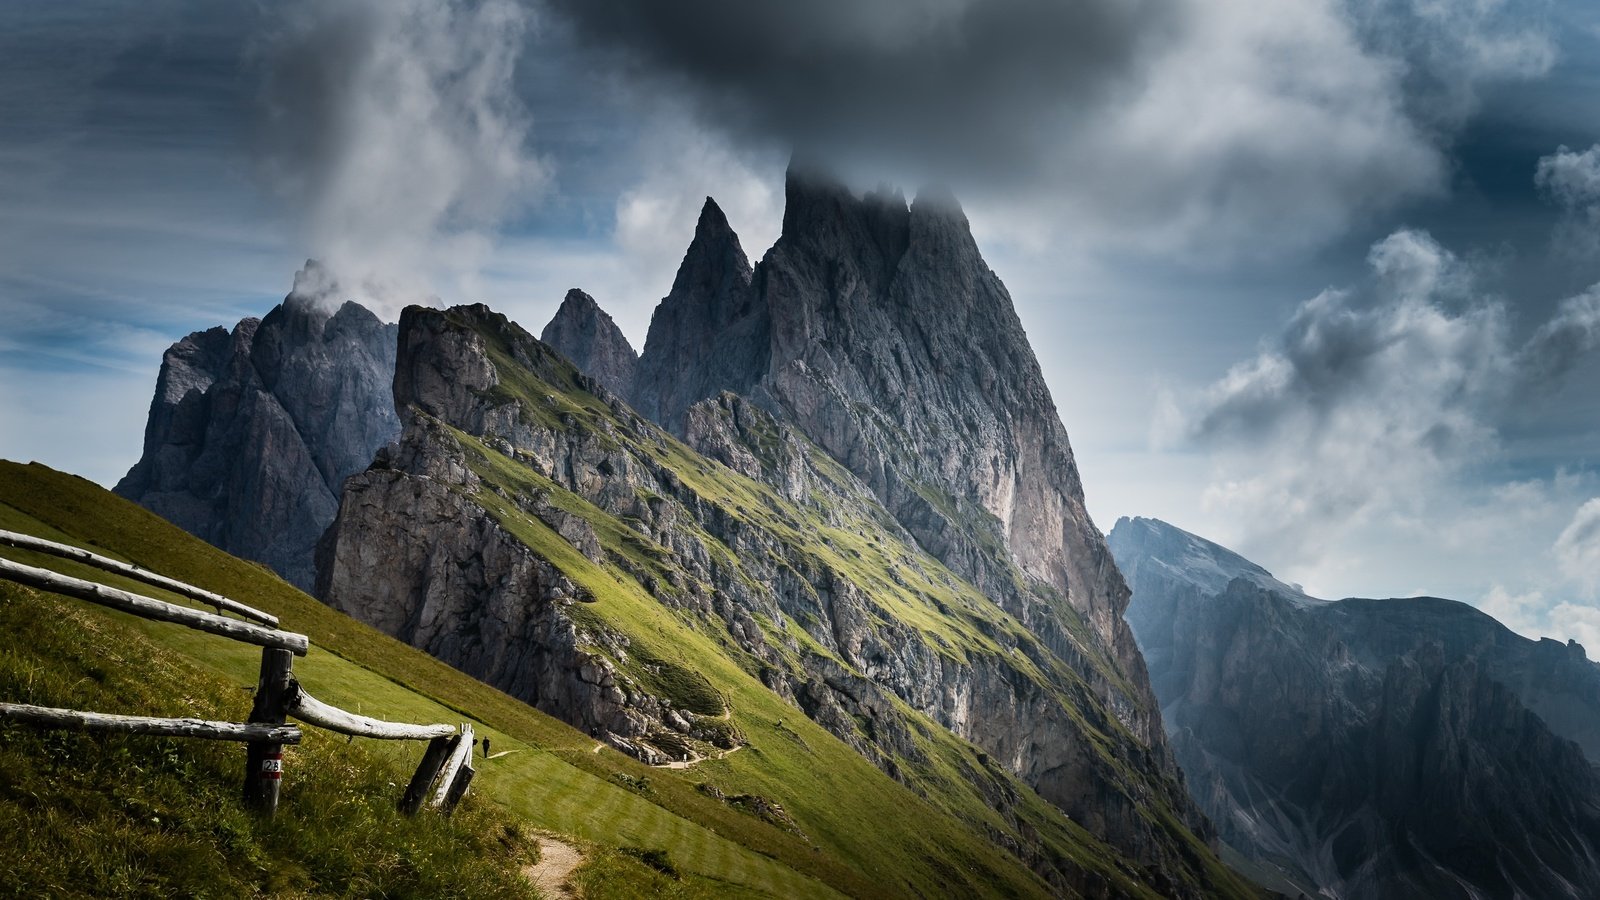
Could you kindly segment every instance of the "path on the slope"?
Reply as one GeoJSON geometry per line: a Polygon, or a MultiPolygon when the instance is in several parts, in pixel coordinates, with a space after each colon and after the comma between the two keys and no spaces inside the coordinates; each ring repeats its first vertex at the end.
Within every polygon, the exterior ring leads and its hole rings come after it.
{"type": "Polygon", "coordinates": [[[544,897],[553,900],[557,898],[575,898],[576,894],[568,884],[569,876],[583,862],[583,856],[574,846],[541,834],[537,839],[540,847],[540,857],[538,862],[524,868],[523,873],[536,887],[544,897]]]}

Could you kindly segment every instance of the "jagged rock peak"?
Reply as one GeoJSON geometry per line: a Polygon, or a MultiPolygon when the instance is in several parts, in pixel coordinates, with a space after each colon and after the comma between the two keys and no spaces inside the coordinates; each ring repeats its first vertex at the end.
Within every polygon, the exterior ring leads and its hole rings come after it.
{"type": "Polygon", "coordinates": [[[1168,577],[1191,584],[1206,592],[1221,592],[1234,578],[1243,578],[1259,586],[1298,600],[1312,601],[1298,586],[1288,585],[1276,579],[1264,568],[1223,546],[1158,519],[1138,517],[1121,517],[1108,535],[1108,540],[1130,584],[1137,580],[1135,566],[1154,565],[1166,568],[1168,577]]]}
{"type": "Polygon", "coordinates": [[[785,192],[786,203],[780,242],[821,249],[825,252],[846,254],[873,281],[872,288],[881,290],[894,273],[896,267],[911,243],[911,211],[900,191],[884,188],[858,196],[842,182],[805,161],[796,159],[791,164],[786,175],[785,192]]]}
{"type": "Polygon", "coordinates": [[[688,407],[725,389],[747,394],[766,367],[771,322],[765,305],[752,287],[753,271],[737,237],[719,206],[708,196],[698,221],[695,234],[679,268],[670,292],[655,309],[630,398],[644,415],[680,433],[688,407]]]}
{"type": "MultiPolygon", "coordinates": [[[[1065,430],[1007,289],[983,260],[960,209],[946,192],[930,188],[909,207],[900,193],[880,190],[860,196],[799,158],[787,171],[783,233],[757,266],[748,290],[714,296],[682,274],[655,314],[637,383],[638,409],[683,436],[686,410],[724,390],[747,397],[793,426],[859,478],[922,546],[1001,604],[1060,653],[1107,660],[1119,673],[1092,682],[1132,731],[1161,754],[1164,739],[1136,645],[1122,615],[1129,594],[1084,506],[1082,487],[1065,430]]],[[[691,247],[686,267],[702,253],[691,247]]]]}
{"type": "Polygon", "coordinates": [[[261,319],[245,318],[230,332],[220,328],[194,333],[174,344],[164,356],[149,414],[142,458],[116,486],[117,492],[228,552],[265,563],[302,589],[312,587],[314,545],[334,517],[344,478],[367,467],[377,449],[399,434],[399,423],[391,403],[396,331],[359,304],[346,303],[332,311],[332,279],[315,261],[308,261],[285,300],[261,319]]]}
{"type": "Polygon", "coordinates": [[[614,393],[625,398],[630,395],[638,364],[638,355],[614,321],[588,293],[573,287],[567,293],[557,312],[541,333],[541,339],[566,357],[581,371],[595,379],[614,393]]]}
{"type": "Polygon", "coordinates": [[[751,266],[738,238],[720,207],[708,195],[699,216],[694,236],[677,271],[670,296],[682,296],[691,291],[698,291],[707,299],[724,299],[738,294],[748,289],[752,273],[751,266]]]}

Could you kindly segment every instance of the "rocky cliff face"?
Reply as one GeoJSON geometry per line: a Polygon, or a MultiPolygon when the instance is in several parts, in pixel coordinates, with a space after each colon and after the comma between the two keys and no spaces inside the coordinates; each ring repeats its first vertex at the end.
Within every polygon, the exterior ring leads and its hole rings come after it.
{"type": "Polygon", "coordinates": [[[643,412],[681,434],[688,407],[723,390],[745,395],[798,429],[861,480],[921,546],[1003,606],[1063,657],[1105,657],[1117,674],[1111,678],[1087,677],[1126,727],[1159,752],[1164,740],[1141,658],[1122,615],[1129,593],[1087,513],[1070,444],[1007,290],[982,259],[960,208],[948,195],[929,191],[908,206],[901,195],[881,192],[860,197],[826,178],[794,166],[788,175],[782,237],[752,272],[719,210],[709,201],[672,291],[658,307],[643,354],[637,394],[643,412]]]}
{"type": "Polygon", "coordinates": [[[1112,532],[1109,542],[1135,593],[1128,617],[1141,641],[1175,750],[1196,799],[1217,824],[1224,840],[1310,895],[1332,898],[1384,896],[1473,897],[1589,897],[1600,892],[1600,786],[1592,769],[1594,727],[1600,720],[1600,671],[1576,645],[1522,639],[1470,606],[1438,599],[1320,601],[1276,581],[1261,568],[1218,546],[1155,520],[1124,520],[1112,532]]]}
{"type": "Polygon", "coordinates": [[[608,390],[621,397],[629,397],[638,365],[638,355],[611,317],[601,309],[592,297],[577,288],[569,290],[556,314],[543,330],[541,340],[565,356],[581,371],[593,378],[608,390]]]}
{"type": "Polygon", "coordinates": [[[641,414],[681,434],[689,407],[724,391],[748,396],[768,364],[771,323],[766,304],[752,290],[752,270],[743,249],[720,208],[708,196],[698,220],[695,233],[669,292],[654,312],[631,396],[641,414]]]}
{"type": "Polygon", "coordinates": [[[932,797],[973,797],[995,817],[991,836],[1064,892],[1116,893],[1073,846],[1087,828],[1128,859],[1120,864],[1165,896],[1225,895],[1241,889],[1207,866],[1208,851],[1180,822],[1195,816],[1163,753],[1128,728],[1101,692],[1121,675],[1082,620],[1063,619],[1065,654],[924,550],[870,487],[803,433],[752,402],[725,392],[682,410],[680,443],[518,327],[481,306],[444,311],[409,309],[402,317],[394,395],[406,424],[401,441],[348,483],[337,522],[321,547],[322,594],[330,604],[381,627],[649,762],[698,758],[740,745],[748,720],[726,684],[710,694],[695,688],[716,665],[659,645],[640,610],[665,607],[773,693],[896,778],[932,797]],[[1034,790],[1056,809],[1028,802],[1034,790]]]}
{"type": "Polygon", "coordinates": [[[296,290],[262,319],[243,319],[231,333],[221,327],[192,334],[172,346],[164,356],[146,429],[143,456],[114,489],[221,549],[265,564],[307,591],[315,581],[313,558],[316,542],[336,514],[342,480],[370,464],[374,453],[400,431],[391,396],[396,330],[359,305],[346,303],[334,310],[299,287],[307,277],[303,272],[296,290]]]}

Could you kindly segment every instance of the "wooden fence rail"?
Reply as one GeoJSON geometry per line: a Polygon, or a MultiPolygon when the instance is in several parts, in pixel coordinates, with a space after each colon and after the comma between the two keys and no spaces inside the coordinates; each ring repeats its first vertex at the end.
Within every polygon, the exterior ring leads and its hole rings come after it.
{"type": "Polygon", "coordinates": [[[297,727],[210,721],[192,718],[161,718],[107,714],[6,702],[0,702],[0,719],[43,727],[77,731],[106,732],[247,742],[252,741],[271,741],[281,744],[299,744],[303,735],[297,727]]]}
{"type": "Polygon", "coordinates": [[[388,740],[430,740],[457,734],[456,727],[445,724],[421,725],[389,722],[351,713],[320,701],[310,695],[292,676],[284,710],[291,716],[312,725],[346,735],[388,740]]]}
{"type": "Polygon", "coordinates": [[[429,740],[429,745],[399,804],[402,811],[414,815],[432,790],[431,806],[448,815],[465,793],[474,775],[471,759],[475,743],[472,726],[426,725],[390,722],[352,713],[313,698],[292,676],[293,657],[310,651],[307,636],[277,629],[278,618],[200,588],[77,548],[0,529],[0,544],[70,559],[156,586],[263,623],[244,622],[0,558],[0,578],[155,620],[178,624],[264,648],[253,707],[247,723],[215,722],[189,718],[161,718],[118,715],[0,702],[0,719],[53,728],[240,741],[248,744],[243,796],[248,805],[270,817],[277,809],[283,769],[283,745],[301,743],[301,730],[285,723],[290,715],[307,724],[346,735],[391,740],[429,740]]]}
{"type": "Polygon", "coordinates": [[[284,649],[302,656],[308,652],[309,642],[307,637],[174,604],[97,583],[58,574],[48,570],[0,559],[0,576],[22,584],[113,608],[146,618],[183,625],[198,630],[265,647],[284,649]]]}
{"type": "Polygon", "coordinates": [[[277,617],[223,596],[133,565],[101,556],[80,548],[10,531],[0,530],[0,545],[8,546],[69,559],[179,594],[209,605],[221,611],[225,610],[274,628],[280,625],[277,617]]]}

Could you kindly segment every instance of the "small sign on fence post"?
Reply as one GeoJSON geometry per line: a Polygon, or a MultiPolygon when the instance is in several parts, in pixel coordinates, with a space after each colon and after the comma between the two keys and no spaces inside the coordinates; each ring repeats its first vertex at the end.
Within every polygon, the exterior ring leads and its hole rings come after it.
{"type": "MultiPolygon", "coordinates": [[[[282,760],[283,744],[263,741],[253,741],[248,744],[244,791],[245,804],[269,818],[273,816],[278,805],[283,767],[282,760]]],[[[293,656],[290,651],[271,648],[264,648],[255,700],[249,722],[280,725],[285,722],[293,656]]]]}

